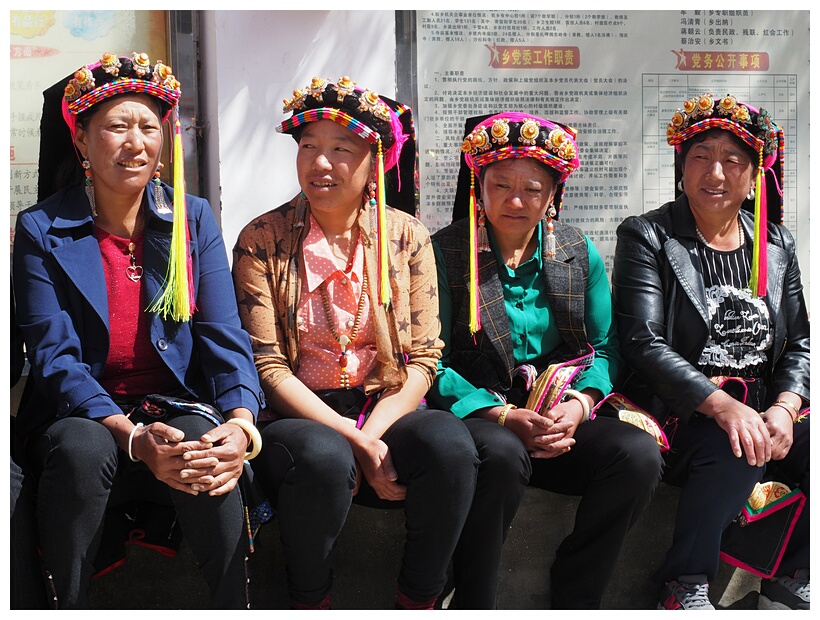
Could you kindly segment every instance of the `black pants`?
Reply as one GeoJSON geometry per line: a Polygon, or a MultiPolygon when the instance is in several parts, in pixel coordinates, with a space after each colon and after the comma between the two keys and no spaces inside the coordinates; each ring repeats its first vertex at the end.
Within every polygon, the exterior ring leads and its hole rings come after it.
{"type": "Polygon", "coordinates": [[[677,511],[673,542],[664,562],[653,577],[659,584],[686,575],[704,574],[709,582],[715,579],[718,570],[721,536],[726,527],[739,513],[754,487],[763,477],[767,469],[778,470],[777,480],[784,478],[792,487],[798,484],[807,496],[807,502],[794,530],[778,571],[778,575],[793,574],[796,569],[809,568],[809,419],[794,425],[794,444],[783,461],[772,461],[765,467],[750,466],[744,457],[738,458],[732,453],[727,434],[712,418],[695,414],[688,425],[679,424],[672,438],[672,448],[667,459],[669,466],[663,480],[682,488],[677,511]]]}
{"type": "Polygon", "coordinates": [[[648,505],[661,477],[662,461],[657,445],[647,432],[618,420],[600,416],[579,426],[575,434],[576,443],[569,452],[550,459],[531,459],[517,436],[508,429],[486,420],[469,418],[464,421],[475,441],[481,461],[475,497],[454,557],[455,600],[457,609],[493,609],[496,605],[502,546],[527,484],[557,493],[582,497],[571,534],[561,542],[551,569],[552,608],[599,608],[603,594],[618,560],[627,532],[648,505]]]}
{"type": "Polygon", "coordinates": [[[48,608],[46,591],[37,551],[35,512],[31,475],[25,466],[22,449],[13,430],[11,434],[10,485],[11,503],[10,526],[10,609],[44,609],[48,608]]]}
{"type": "MultiPolygon", "coordinates": [[[[133,463],[116,445],[110,432],[98,422],[82,418],[63,418],[52,423],[43,434],[31,442],[29,449],[33,466],[38,470],[37,520],[41,547],[46,568],[52,575],[58,608],[88,608],[88,588],[100,540],[106,508],[136,498],[174,505],[184,535],[188,540],[212,594],[212,605],[216,608],[247,608],[247,593],[245,564],[247,548],[241,498],[238,487],[225,496],[211,497],[206,492],[194,496],[172,489],[156,479],[144,463],[133,463]]],[[[184,415],[166,423],[185,432],[185,440],[197,439],[214,425],[199,415],[184,415]]],[[[160,587],[175,588],[173,574],[155,577],[154,582],[160,587]]]]}
{"type": "Polygon", "coordinates": [[[352,501],[380,507],[404,507],[407,536],[398,584],[398,590],[413,601],[422,602],[434,599],[440,594],[446,582],[447,567],[473,497],[478,462],[472,440],[461,422],[450,413],[434,410],[416,410],[400,418],[381,437],[390,450],[400,483],[407,486],[407,498],[402,502],[389,502],[378,499],[363,477],[358,495],[353,496],[356,470],[353,453],[347,441],[336,431],[318,422],[300,419],[283,419],[272,422],[263,429],[263,450],[252,463],[254,472],[278,513],[280,534],[285,554],[289,592],[293,601],[300,605],[315,606],[327,596],[332,586],[332,549],[346,519],[352,501]]]}

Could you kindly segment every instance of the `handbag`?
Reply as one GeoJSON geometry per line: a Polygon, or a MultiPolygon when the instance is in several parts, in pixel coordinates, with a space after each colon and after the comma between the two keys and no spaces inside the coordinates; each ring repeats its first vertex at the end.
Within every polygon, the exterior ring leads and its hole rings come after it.
{"type": "Polygon", "coordinates": [[[225,422],[221,412],[215,407],[210,404],[187,400],[181,398],[156,394],[150,394],[145,397],[139,406],[134,408],[127,415],[132,422],[148,424],[158,421],[166,421],[180,415],[188,415],[193,414],[203,416],[217,426],[225,422]]]}
{"type": "Polygon", "coordinates": [[[670,443],[668,437],[663,428],[655,418],[650,413],[634,404],[625,396],[617,392],[613,392],[604,397],[593,409],[590,414],[591,421],[602,411],[611,411],[617,418],[640,428],[652,435],[658,445],[661,452],[667,452],[670,448],[670,443]]]}
{"type": "MultiPolygon", "coordinates": [[[[209,404],[161,394],[150,394],[145,397],[139,406],[132,409],[127,415],[132,422],[148,424],[159,421],[165,422],[181,415],[199,415],[207,419],[217,427],[225,422],[220,410],[209,404]]],[[[249,540],[250,553],[254,552],[254,538],[261,525],[273,518],[275,512],[255,478],[249,463],[245,461],[238,485],[242,499],[246,528],[249,540]]],[[[132,541],[136,544],[143,544],[144,537],[132,541]]]]}
{"type": "Polygon", "coordinates": [[[763,578],[770,578],[776,573],[796,523],[806,503],[806,497],[800,489],[791,489],[781,482],[770,481],[756,484],[752,493],[737,517],[724,531],[721,542],[720,558],[726,563],[743,569],[763,578]]]}
{"type": "Polygon", "coordinates": [[[360,388],[337,388],[339,389],[319,390],[315,391],[316,395],[327,405],[337,413],[355,425],[357,429],[361,429],[371,413],[379,399],[381,391],[368,395],[360,388]]]}
{"type": "Polygon", "coordinates": [[[581,372],[591,365],[594,359],[594,349],[588,344],[589,353],[574,359],[550,365],[532,381],[531,374],[536,370],[530,365],[523,365],[515,370],[516,374],[530,375],[526,382],[529,393],[526,403],[526,408],[542,415],[561,401],[566,390],[570,388],[577,377],[581,372]]]}
{"type": "MultiPolygon", "coordinates": [[[[581,372],[593,362],[594,350],[589,346],[591,352],[583,357],[551,365],[533,381],[527,401],[526,408],[541,414],[558,404],[581,372]]],[[[635,425],[652,435],[662,452],[669,450],[669,441],[663,429],[653,416],[633,403],[620,393],[610,393],[597,403],[590,412],[590,420],[594,419],[599,412],[609,410],[622,421],[635,425]]]]}

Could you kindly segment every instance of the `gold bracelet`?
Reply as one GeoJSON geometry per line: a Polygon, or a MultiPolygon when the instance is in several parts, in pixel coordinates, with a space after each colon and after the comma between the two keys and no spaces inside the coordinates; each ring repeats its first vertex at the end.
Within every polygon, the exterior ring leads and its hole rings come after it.
{"type": "Polygon", "coordinates": [[[233,424],[239,426],[248,436],[252,444],[252,449],[248,452],[245,453],[244,460],[250,460],[256,457],[262,449],[262,438],[256,426],[243,418],[236,417],[227,420],[227,424],[233,424]]]}
{"type": "Polygon", "coordinates": [[[507,415],[510,410],[516,408],[516,406],[512,404],[508,403],[503,405],[501,410],[497,419],[497,423],[502,426],[504,426],[507,415]]]}
{"type": "Polygon", "coordinates": [[[780,406],[788,411],[793,423],[797,421],[800,416],[800,412],[797,406],[790,402],[785,400],[779,399],[774,402],[772,406],[780,406]],[[792,411],[794,414],[792,417],[792,411]]]}

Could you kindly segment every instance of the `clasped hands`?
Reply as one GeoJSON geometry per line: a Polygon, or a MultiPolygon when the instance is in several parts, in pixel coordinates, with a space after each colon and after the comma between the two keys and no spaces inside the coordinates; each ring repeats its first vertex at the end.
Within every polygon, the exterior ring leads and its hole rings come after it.
{"type": "Polygon", "coordinates": [[[353,492],[354,496],[359,490],[362,474],[364,476],[379,498],[392,501],[404,500],[406,496],[406,486],[398,483],[398,474],[392,462],[392,458],[387,444],[379,438],[374,438],[361,431],[361,440],[353,449],[356,462],[356,482],[353,492]]]}
{"type": "Polygon", "coordinates": [[[239,426],[232,424],[223,424],[205,433],[199,440],[183,441],[185,435],[182,431],[161,422],[155,422],[149,425],[136,429],[132,444],[132,453],[134,457],[145,462],[157,479],[180,491],[194,495],[204,491],[213,496],[223,495],[233,490],[243,470],[245,452],[251,440],[239,426]]]}
{"type": "Polygon", "coordinates": [[[760,413],[738,401],[734,401],[730,406],[714,414],[713,417],[718,424],[727,434],[734,455],[739,458],[745,457],[750,466],[761,467],[770,460],[780,460],[788,454],[793,442],[793,421],[788,412],[780,407],[772,406],[767,411],[760,413]]]}
{"type": "Polygon", "coordinates": [[[559,403],[542,415],[534,411],[523,408],[512,409],[508,411],[504,425],[518,436],[532,458],[553,458],[569,451],[575,443],[574,434],[584,415],[582,407],[575,399],[559,403]]]}

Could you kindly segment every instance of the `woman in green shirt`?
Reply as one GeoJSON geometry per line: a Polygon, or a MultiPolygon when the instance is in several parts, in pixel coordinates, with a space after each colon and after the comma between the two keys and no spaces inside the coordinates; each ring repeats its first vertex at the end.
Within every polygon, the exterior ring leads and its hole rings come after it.
{"type": "Polygon", "coordinates": [[[579,165],[575,130],[528,114],[510,112],[467,120],[460,185],[470,178],[470,217],[461,219],[433,235],[439,278],[442,337],[446,345],[428,401],[435,408],[449,409],[465,422],[476,443],[481,460],[475,497],[454,557],[455,606],[459,608],[495,608],[503,542],[527,485],[581,497],[573,532],[561,543],[551,570],[552,608],[598,608],[628,531],[648,504],[661,476],[661,458],[657,444],[647,432],[611,417],[599,416],[588,422],[592,409],[610,390],[621,366],[606,269],[598,252],[584,233],[557,220],[565,181],[579,165]],[[581,368],[558,403],[535,412],[526,406],[534,378],[553,364],[569,361],[581,368]]]}

